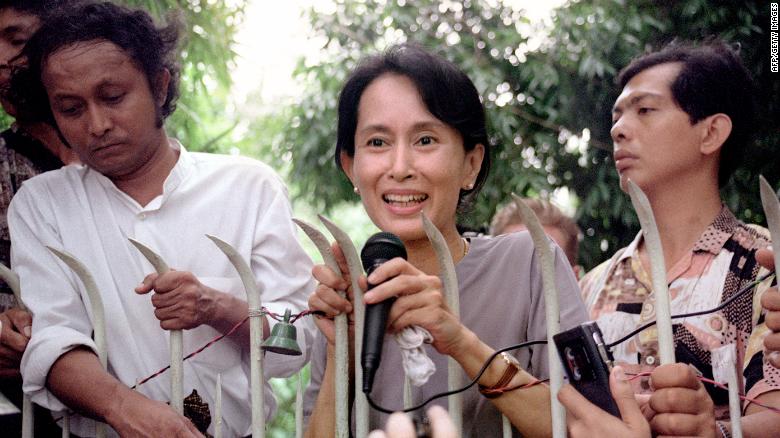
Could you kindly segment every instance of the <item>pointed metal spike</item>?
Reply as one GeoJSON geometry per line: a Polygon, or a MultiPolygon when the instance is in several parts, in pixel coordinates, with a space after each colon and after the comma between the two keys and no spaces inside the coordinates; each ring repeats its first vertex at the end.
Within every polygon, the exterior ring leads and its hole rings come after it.
{"type": "Polygon", "coordinates": [[[649,200],[644,193],[633,181],[629,180],[628,184],[629,194],[641,225],[644,237],[646,250],[650,260],[653,291],[655,302],[660,364],[675,363],[674,345],[671,318],[671,311],[664,256],[660,236],[649,200]]]}
{"type": "Polygon", "coordinates": [[[332,235],[340,247],[346,259],[352,284],[353,296],[354,336],[354,362],[355,406],[354,416],[356,420],[356,436],[367,436],[369,432],[368,427],[368,420],[369,414],[367,398],[362,391],[362,379],[363,373],[360,359],[362,352],[362,346],[365,312],[365,305],[363,299],[363,292],[358,282],[358,278],[363,274],[361,262],[354,244],[347,234],[334,223],[323,215],[318,215],[319,219],[332,235]]]}
{"type": "MultiPolygon", "coordinates": [[[[446,241],[440,231],[428,218],[425,213],[421,213],[421,217],[423,228],[436,254],[445,295],[448,306],[456,318],[460,319],[459,289],[457,277],[452,256],[446,241]]],[[[462,433],[462,422],[463,400],[462,394],[454,394],[448,397],[448,408],[459,437],[462,433]]],[[[462,386],[463,374],[461,367],[453,358],[449,357],[447,361],[448,365],[448,390],[452,391],[462,386]]]]}
{"type": "Polygon", "coordinates": [[[260,346],[264,336],[262,319],[260,312],[262,306],[259,288],[250,266],[234,247],[218,237],[209,234],[205,235],[225,254],[238,273],[245,289],[250,317],[250,372],[252,431],[252,436],[261,438],[265,437],[265,420],[263,388],[264,382],[263,360],[260,350],[260,346]]]}
{"type": "MultiPolygon", "coordinates": [[[[335,390],[336,438],[347,438],[349,434],[348,413],[348,388],[349,382],[348,375],[348,326],[347,315],[343,313],[335,316],[335,357],[336,361],[335,382],[335,390]]],[[[301,228],[319,251],[326,266],[337,273],[341,273],[339,266],[332,252],[330,243],[324,234],[312,225],[302,220],[293,218],[294,222],[301,228]]],[[[340,293],[341,297],[345,297],[346,293],[340,293]]]]}
{"type": "Polygon", "coordinates": [[[161,274],[169,271],[169,267],[162,258],[161,256],[147,246],[140,242],[132,238],[127,238],[144,256],[152,265],[158,274],[161,274]]]}
{"type": "Polygon", "coordinates": [[[760,186],[760,193],[763,207],[774,248],[774,254],[775,270],[780,269],[780,244],[774,242],[780,242],[780,233],[780,203],[776,193],[766,179],[761,175],[759,176],[760,186]]]}
{"type": "MultiPolygon", "coordinates": [[[[46,248],[67,265],[70,269],[74,271],[84,285],[86,293],[90,301],[93,319],[94,342],[95,342],[99,360],[104,370],[107,370],[107,344],[105,324],[105,313],[102,298],[92,275],[83,263],[74,256],[65,251],[46,246],[46,248]]],[[[106,436],[106,424],[97,421],[96,426],[96,437],[103,438],[106,436]]]]}
{"type": "Polygon", "coordinates": [[[8,286],[12,291],[15,297],[17,302],[17,306],[23,310],[26,310],[26,307],[23,302],[21,297],[20,288],[20,283],[19,276],[13,271],[6,266],[0,262],[0,277],[8,286]]]}
{"type": "Polygon", "coordinates": [[[511,195],[516,205],[524,223],[530,234],[536,251],[539,256],[539,264],[542,274],[542,280],[545,299],[545,313],[547,328],[547,336],[548,342],[547,347],[550,376],[551,409],[553,432],[554,437],[566,437],[566,417],[565,410],[557,399],[557,394],[563,384],[563,370],[553,338],[560,330],[559,294],[556,282],[555,267],[555,260],[550,241],[545,232],[536,214],[520,197],[513,193],[511,195]]]}

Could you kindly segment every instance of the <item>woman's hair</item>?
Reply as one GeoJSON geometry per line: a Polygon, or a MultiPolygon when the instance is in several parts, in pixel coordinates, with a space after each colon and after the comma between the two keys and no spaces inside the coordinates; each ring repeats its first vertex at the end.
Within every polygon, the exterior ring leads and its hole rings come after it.
{"type": "Polygon", "coordinates": [[[50,56],[62,48],[78,43],[104,40],[120,47],[145,75],[153,91],[160,74],[166,69],[171,73],[165,101],[158,109],[157,122],[161,127],[164,119],[174,111],[178,94],[179,71],[176,48],[179,34],[179,24],[174,22],[165,27],[158,28],[149,14],[141,10],[134,10],[108,2],[79,2],[74,6],[61,9],[57,14],[51,16],[28,42],[21,54],[27,59],[27,66],[14,69],[8,98],[25,121],[44,121],[56,126],[49,104],[47,94],[42,82],[43,69],[50,56]]]}
{"type": "Polygon", "coordinates": [[[384,53],[363,59],[347,80],[340,94],[338,109],[338,126],[335,162],[341,168],[341,152],[353,158],[355,151],[354,139],[357,125],[359,103],[363,93],[374,80],[385,74],[396,74],[409,78],[415,85],[428,111],[438,119],[458,131],[463,140],[463,145],[466,152],[472,151],[479,144],[483,145],[485,152],[481,167],[473,187],[467,190],[461,189],[459,197],[459,208],[463,208],[483,186],[489,172],[491,162],[484,110],[478,93],[474,85],[467,75],[450,62],[427,51],[418,45],[410,44],[402,44],[388,48],[384,53]]]}

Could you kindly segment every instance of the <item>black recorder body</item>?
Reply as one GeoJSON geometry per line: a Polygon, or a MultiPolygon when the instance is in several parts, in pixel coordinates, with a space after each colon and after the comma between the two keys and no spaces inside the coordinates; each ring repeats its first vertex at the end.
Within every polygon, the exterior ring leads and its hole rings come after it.
{"type": "Polygon", "coordinates": [[[609,375],[612,368],[613,358],[603,339],[602,334],[596,322],[590,321],[572,329],[556,334],[553,338],[569,381],[583,396],[596,405],[620,419],[619,411],[610,391],[609,382],[609,375]]]}

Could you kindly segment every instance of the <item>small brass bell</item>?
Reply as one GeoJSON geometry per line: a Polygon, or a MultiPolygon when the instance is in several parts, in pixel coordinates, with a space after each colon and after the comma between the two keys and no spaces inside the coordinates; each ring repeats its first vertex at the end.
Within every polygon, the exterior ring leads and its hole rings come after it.
{"type": "Polygon", "coordinates": [[[286,308],[283,321],[276,324],[272,330],[271,334],[261,345],[262,350],[285,355],[301,355],[302,353],[297,341],[297,332],[295,326],[289,322],[291,315],[291,310],[286,308]]]}

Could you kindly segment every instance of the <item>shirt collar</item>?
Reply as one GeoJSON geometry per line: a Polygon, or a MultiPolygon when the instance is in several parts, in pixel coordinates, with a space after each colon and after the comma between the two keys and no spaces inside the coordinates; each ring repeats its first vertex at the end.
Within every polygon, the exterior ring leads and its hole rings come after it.
{"type": "Polygon", "coordinates": [[[164,182],[162,195],[157,197],[144,207],[139,206],[136,201],[120,190],[116,186],[109,178],[91,168],[87,167],[88,172],[93,175],[102,186],[114,191],[140,209],[145,210],[155,210],[159,208],[176,188],[181,184],[191,172],[194,167],[194,162],[192,157],[179,141],[175,139],[169,138],[169,142],[170,146],[177,150],[179,154],[177,161],[164,182]]]}
{"type": "MultiPolygon", "coordinates": [[[[692,252],[709,252],[715,255],[719,254],[724,245],[732,235],[740,223],[727,206],[722,205],[722,208],[711,224],[706,228],[692,248],[692,252]]],[[[632,257],[643,237],[641,229],[632,241],[625,249],[616,262],[620,262],[627,258],[632,257]]]]}
{"type": "Polygon", "coordinates": [[[724,245],[733,234],[739,225],[739,221],[728,208],[727,206],[723,205],[719,213],[710,225],[707,227],[693,247],[693,252],[702,251],[709,252],[716,255],[720,252],[724,245]]]}

